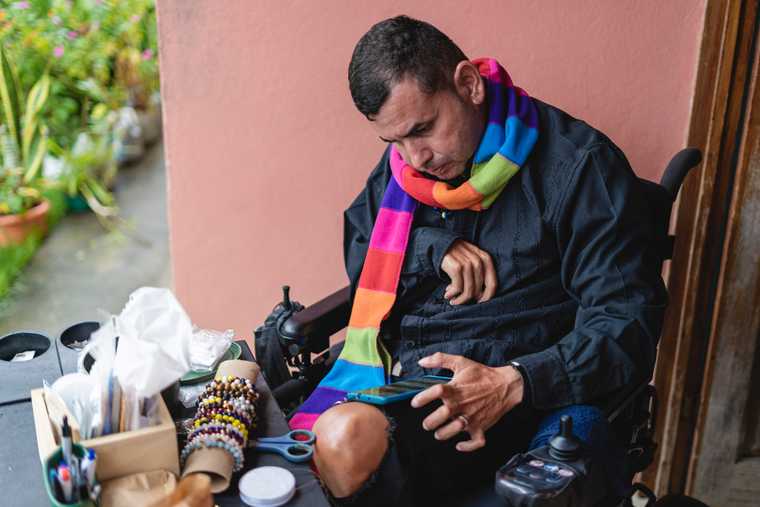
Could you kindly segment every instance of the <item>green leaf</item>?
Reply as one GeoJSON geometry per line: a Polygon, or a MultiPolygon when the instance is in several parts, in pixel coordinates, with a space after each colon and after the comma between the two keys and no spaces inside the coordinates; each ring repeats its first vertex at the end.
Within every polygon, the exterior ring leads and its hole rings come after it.
{"type": "Polygon", "coordinates": [[[89,178],[87,182],[89,188],[100,203],[106,206],[112,206],[114,202],[113,195],[109,192],[98,182],[95,179],[89,178]]]}
{"type": "Polygon", "coordinates": [[[36,146],[34,157],[31,161],[24,175],[24,182],[28,183],[32,181],[37,177],[43,161],[44,157],[47,152],[47,134],[44,130],[41,137],[36,146]]]}
{"type": "Polygon", "coordinates": [[[24,116],[22,140],[22,159],[25,163],[29,161],[31,147],[38,123],[37,118],[39,113],[47,100],[50,86],[50,79],[48,75],[44,75],[32,88],[27,98],[26,109],[24,116]]]}
{"type": "Polygon", "coordinates": [[[11,137],[16,146],[21,146],[20,131],[20,124],[21,106],[16,84],[18,80],[12,65],[6,54],[5,48],[0,45],[0,98],[2,101],[3,110],[5,121],[11,137]]]}

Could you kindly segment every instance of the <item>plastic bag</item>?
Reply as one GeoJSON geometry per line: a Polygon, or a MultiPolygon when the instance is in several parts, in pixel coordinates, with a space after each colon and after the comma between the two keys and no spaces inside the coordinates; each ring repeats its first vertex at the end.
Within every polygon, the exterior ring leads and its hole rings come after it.
{"type": "Polygon", "coordinates": [[[192,337],[192,325],[189,318],[170,290],[166,289],[143,287],[132,293],[127,304],[117,319],[119,336],[119,344],[114,363],[114,372],[123,388],[133,391],[138,398],[150,398],[175,382],[190,370],[190,345],[192,337]]]}
{"type": "Polygon", "coordinates": [[[179,400],[185,408],[191,408],[196,406],[198,401],[199,396],[205,392],[206,383],[199,383],[197,384],[181,386],[179,392],[179,400]]]}
{"type": "Polygon", "coordinates": [[[191,368],[194,370],[213,370],[219,361],[229,348],[233,340],[235,335],[233,330],[227,330],[223,332],[213,330],[201,329],[196,328],[193,333],[191,344],[191,368]]]}

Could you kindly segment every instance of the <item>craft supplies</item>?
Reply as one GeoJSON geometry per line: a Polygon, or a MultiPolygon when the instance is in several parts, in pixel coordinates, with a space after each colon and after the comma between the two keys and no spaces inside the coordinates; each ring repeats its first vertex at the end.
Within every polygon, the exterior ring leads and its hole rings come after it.
{"type": "MultiPolygon", "coordinates": [[[[97,457],[94,451],[78,444],[70,443],[60,447],[44,462],[43,469],[47,492],[52,505],[56,507],[63,505],[93,506],[97,503],[100,492],[100,487],[95,477],[97,462],[97,457]]],[[[68,434],[68,428],[63,432],[68,434]]]]}
{"type": "Polygon", "coordinates": [[[62,445],[64,460],[68,463],[73,463],[72,456],[72,447],[71,432],[71,428],[68,423],[68,417],[64,415],[62,423],[62,445]]]}
{"type": "Polygon", "coordinates": [[[251,380],[233,375],[223,375],[217,377],[207,385],[198,403],[198,407],[194,421],[194,429],[188,436],[187,442],[180,456],[180,460],[184,463],[190,455],[198,449],[213,448],[223,449],[233,457],[233,473],[241,470],[244,462],[243,451],[247,444],[249,430],[255,426],[255,405],[258,395],[251,380]]]}
{"type": "Polygon", "coordinates": [[[95,480],[96,458],[95,451],[92,449],[88,449],[86,455],[82,460],[80,468],[83,475],[87,482],[88,487],[91,488],[95,485],[95,480]]]}
{"type": "MultiPolygon", "coordinates": [[[[157,400],[157,424],[134,431],[130,431],[94,438],[84,438],[78,443],[94,450],[97,455],[97,478],[101,481],[162,468],[179,476],[178,447],[174,422],[160,395],[157,400]]],[[[31,392],[31,400],[38,448],[41,461],[45,462],[59,448],[60,438],[56,438],[54,427],[51,423],[48,404],[43,389],[36,389],[31,392]]]]}
{"type": "Polygon", "coordinates": [[[207,474],[211,479],[211,489],[215,494],[228,488],[233,471],[243,469],[243,453],[247,446],[249,434],[256,425],[256,405],[259,395],[254,386],[260,368],[254,362],[233,360],[220,363],[217,378],[207,385],[199,398],[197,411],[188,435],[188,439],[181,456],[184,465],[183,477],[200,472],[207,474]]]}
{"type": "Polygon", "coordinates": [[[71,503],[72,499],[73,487],[72,480],[70,472],[69,467],[65,465],[59,465],[57,475],[58,482],[61,486],[62,494],[63,498],[62,498],[65,503],[71,503]]]}
{"type": "Polygon", "coordinates": [[[313,455],[313,449],[312,445],[317,438],[313,432],[306,430],[293,430],[283,435],[275,437],[258,438],[251,441],[250,446],[260,452],[274,452],[279,454],[291,462],[299,463],[309,461],[313,455]]]}
{"type": "Polygon", "coordinates": [[[238,484],[241,500],[247,505],[254,507],[277,507],[285,504],[294,496],[296,488],[295,478],[291,472],[281,467],[265,466],[252,469],[242,476],[238,484]]]}

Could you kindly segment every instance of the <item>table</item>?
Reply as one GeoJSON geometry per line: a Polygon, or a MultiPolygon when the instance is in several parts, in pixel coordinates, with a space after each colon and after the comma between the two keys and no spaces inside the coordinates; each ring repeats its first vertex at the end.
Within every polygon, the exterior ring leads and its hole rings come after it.
{"type": "MultiPolygon", "coordinates": [[[[28,398],[0,405],[0,470],[0,489],[2,496],[0,503],[5,506],[44,506],[49,504],[45,493],[35,434],[31,404],[28,398]]],[[[290,470],[296,476],[297,495],[286,505],[294,507],[325,507],[329,505],[322,491],[307,464],[294,464],[275,454],[258,454],[249,449],[245,454],[245,470],[233,476],[230,488],[225,492],[215,495],[215,501],[220,507],[243,506],[237,487],[239,479],[245,471],[260,466],[278,466],[290,470]]],[[[276,436],[288,431],[287,423],[261,374],[255,384],[261,395],[259,408],[261,417],[257,434],[263,436],[276,436]]],[[[241,340],[237,342],[242,348],[241,359],[252,360],[253,356],[246,342],[241,340]]]]}

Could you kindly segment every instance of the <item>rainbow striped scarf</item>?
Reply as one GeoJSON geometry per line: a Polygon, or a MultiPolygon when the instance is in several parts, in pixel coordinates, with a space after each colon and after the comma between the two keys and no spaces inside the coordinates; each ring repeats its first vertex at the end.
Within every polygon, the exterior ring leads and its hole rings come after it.
{"type": "Polygon", "coordinates": [[[527,159],[538,137],[538,119],[535,104],[523,90],[514,86],[507,72],[493,59],[473,60],[486,82],[489,106],[488,123],[474,158],[469,180],[457,187],[427,178],[406,163],[396,149],[392,146],[389,161],[393,176],[388,183],[371,235],[370,242],[354,299],[344,348],[328,374],[290,420],[291,429],[311,429],[320,414],[338,402],[343,401],[347,392],[387,384],[390,368],[390,356],[378,337],[381,324],[393,307],[414,213],[418,202],[437,208],[483,210],[489,207],[527,159]]]}

